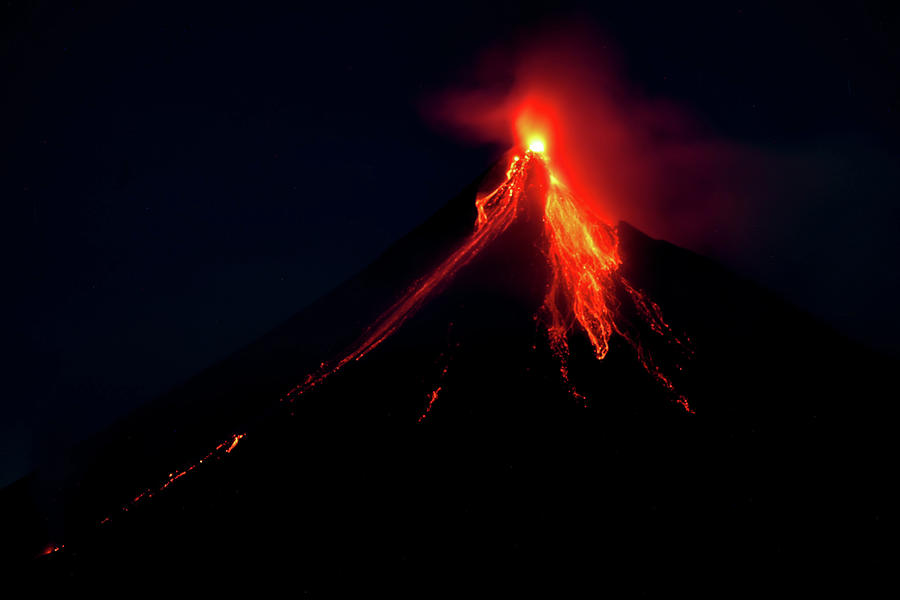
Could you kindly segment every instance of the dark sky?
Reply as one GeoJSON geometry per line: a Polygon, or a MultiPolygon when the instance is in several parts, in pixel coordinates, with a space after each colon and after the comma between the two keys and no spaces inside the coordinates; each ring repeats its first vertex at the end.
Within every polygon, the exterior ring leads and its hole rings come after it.
{"type": "Polygon", "coordinates": [[[458,192],[497,157],[502,148],[460,141],[433,127],[422,116],[423,98],[452,84],[487,48],[525,37],[558,20],[594,22],[608,33],[625,63],[627,76],[647,92],[688,106],[720,138],[751,147],[803,172],[803,185],[784,173],[784,187],[774,194],[785,209],[782,217],[759,232],[760,246],[725,250],[717,257],[868,344],[898,354],[897,265],[898,132],[900,128],[898,16],[891,3],[708,3],[567,3],[473,2],[420,3],[417,8],[384,4],[281,8],[229,3],[10,2],[0,8],[2,69],[0,186],[3,202],[5,353],[0,422],[0,484],[10,481],[72,443],[262,334],[359,269],[458,192]],[[790,257],[774,265],[767,256],[790,257]]]}

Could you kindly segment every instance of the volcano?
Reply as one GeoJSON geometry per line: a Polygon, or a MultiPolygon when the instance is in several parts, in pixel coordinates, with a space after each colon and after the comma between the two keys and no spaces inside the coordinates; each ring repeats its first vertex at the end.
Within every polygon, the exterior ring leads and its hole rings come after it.
{"type": "Polygon", "coordinates": [[[888,436],[882,395],[896,364],[849,341],[815,319],[704,257],[647,236],[624,222],[612,228],[592,215],[557,179],[541,145],[511,154],[357,275],[265,336],[75,450],[61,474],[35,473],[3,492],[7,565],[19,560],[40,578],[132,582],[162,577],[289,583],[292,589],[328,594],[408,586],[428,595],[434,591],[581,585],[613,591],[650,592],[692,587],[834,584],[835,573],[855,588],[885,571],[888,436]]]}

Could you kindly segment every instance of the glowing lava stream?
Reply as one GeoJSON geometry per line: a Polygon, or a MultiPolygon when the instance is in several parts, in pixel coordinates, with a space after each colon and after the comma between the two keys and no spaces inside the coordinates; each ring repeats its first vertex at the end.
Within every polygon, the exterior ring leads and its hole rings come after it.
{"type": "Polygon", "coordinates": [[[505,180],[490,193],[477,196],[476,201],[477,216],[474,231],[462,245],[443,261],[428,275],[419,279],[385,312],[369,327],[345,355],[335,362],[323,362],[318,371],[308,376],[304,382],[294,388],[282,399],[291,402],[338,371],[349,362],[360,359],[374,349],[392,334],[439,290],[452,279],[457,272],[515,221],[532,161],[539,160],[539,155],[532,150],[528,150],[521,156],[514,156],[507,171],[505,180]]]}
{"type": "MultiPolygon", "coordinates": [[[[617,232],[575,198],[551,171],[542,140],[534,139],[521,157],[514,156],[502,183],[490,193],[476,197],[477,214],[474,232],[461,246],[426,276],[418,280],[384,313],[371,325],[343,357],[334,362],[323,362],[318,371],[310,375],[282,399],[290,402],[321,383],[348,363],[362,358],[391,335],[481,250],[510,226],[520,211],[531,164],[537,160],[548,170],[549,182],[543,216],[547,257],[552,270],[551,281],[541,312],[546,325],[551,348],[561,362],[561,376],[575,397],[584,400],[569,380],[567,362],[569,352],[568,338],[577,325],[589,338],[598,360],[605,359],[612,334],[617,333],[632,346],[645,370],[688,412],[693,413],[685,397],[677,393],[673,384],[654,362],[653,358],[626,324],[620,312],[616,292],[621,291],[631,300],[640,318],[654,333],[687,350],[662,317],[660,308],[621,276],[617,232]]],[[[422,421],[430,414],[442,386],[431,392],[426,408],[418,422],[422,421]]]]}
{"type": "MultiPolygon", "coordinates": [[[[645,370],[688,412],[693,412],[684,396],[677,393],[671,381],[658,367],[622,317],[616,291],[630,299],[640,318],[654,333],[679,346],[684,347],[663,319],[659,307],[626,281],[619,271],[618,235],[615,229],[590,212],[551,172],[542,141],[535,139],[521,155],[513,158],[503,181],[493,190],[476,198],[477,214],[474,231],[462,244],[427,275],[414,282],[362,335],[338,360],[324,362],[300,384],[290,390],[281,400],[291,402],[322,383],[351,361],[360,360],[394,333],[483,249],[508,228],[518,216],[532,162],[539,161],[547,168],[549,179],[543,217],[547,259],[551,268],[551,279],[541,311],[552,351],[560,360],[562,378],[575,398],[585,399],[568,380],[569,335],[578,328],[587,336],[599,361],[608,354],[611,335],[618,334],[632,346],[645,370]]],[[[129,507],[162,491],[203,464],[231,453],[246,434],[240,433],[221,443],[197,462],[171,474],[152,491],[148,489],[138,494],[120,510],[127,512],[129,507]]],[[[444,385],[438,385],[431,392],[419,422],[427,418],[444,385]]],[[[51,553],[61,550],[61,546],[49,546],[51,553]]],[[[110,522],[107,516],[100,524],[110,522]]]]}
{"type": "Polygon", "coordinates": [[[546,253],[551,266],[551,281],[541,310],[552,349],[561,362],[561,374],[575,396],[584,399],[569,382],[567,364],[569,335],[577,324],[589,339],[598,360],[604,359],[609,350],[609,341],[613,333],[618,334],[632,346],[645,370],[676,399],[686,412],[693,413],[685,397],[677,393],[671,381],[658,367],[650,354],[639,342],[636,335],[629,330],[621,314],[617,292],[621,291],[630,299],[642,321],[656,334],[688,351],[664,320],[659,306],[630,284],[620,273],[620,261],[617,230],[589,212],[551,172],[544,213],[545,236],[547,243],[546,253]]]}
{"type": "MultiPolygon", "coordinates": [[[[361,338],[336,362],[323,362],[315,373],[309,375],[304,382],[289,391],[280,401],[292,402],[298,397],[321,383],[351,361],[358,360],[370,352],[391,335],[466,264],[494,239],[514,222],[527,177],[529,164],[536,159],[534,152],[528,151],[521,157],[514,157],[506,174],[506,178],[494,191],[476,198],[477,217],[475,230],[462,246],[445,259],[427,276],[418,280],[384,313],[366,330],[361,338]]],[[[180,470],[170,473],[166,479],[153,490],[147,489],[139,493],[121,508],[121,512],[128,512],[130,507],[164,490],[202,465],[231,453],[247,433],[239,433],[220,443],[202,458],[180,470]]],[[[439,386],[430,395],[431,400],[419,421],[427,416],[440,391],[439,386]]],[[[109,523],[113,517],[108,516],[99,521],[100,526],[109,523]]]]}

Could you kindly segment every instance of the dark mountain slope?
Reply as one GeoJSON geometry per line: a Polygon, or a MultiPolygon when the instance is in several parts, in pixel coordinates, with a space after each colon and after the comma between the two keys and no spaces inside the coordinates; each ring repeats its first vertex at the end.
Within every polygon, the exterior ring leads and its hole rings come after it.
{"type": "Polygon", "coordinates": [[[28,564],[42,577],[132,581],[171,572],[228,585],[237,580],[289,582],[291,589],[327,592],[413,585],[423,593],[455,586],[525,587],[585,583],[602,590],[633,592],[728,584],[730,590],[792,582],[796,586],[833,587],[836,574],[874,578],[885,566],[887,416],[882,389],[896,365],[847,341],[807,315],[702,257],[645,236],[624,223],[619,226],[625,276],[659,303],[672,326],[691,335],[695,352],[681,380],[697,414],[686,414],[645,373],[626,344],[616,341],[604,362],[595,361],[585,340],[573,339],[570,369],[591,404],[587,409],[570,396],[534,316],[542,300],[548,271],[539,243],[542,224],[531,210],[447,285],[446,289],[371,354],[347,367],[286,411],[275,401],[323,360],[340,351],[414,279],[447,254],[472,229],[474,185],[358,275],[265,337],[193,379],[81,450],[60,492],[40,489],[38,476],[19,485],[20,522],[20,548],[36,552],[48,533],[66,543],[65,551],[28,564]],[[128,499],[237,432],[248,435],[225,460],[215,461],[125,514],[115,512],[128,499]],[[442,387],[427,420],[416,423],[435,387],[442,387]],[[95,524],[109,513],[116,517],[101,528],[95,524]]]}

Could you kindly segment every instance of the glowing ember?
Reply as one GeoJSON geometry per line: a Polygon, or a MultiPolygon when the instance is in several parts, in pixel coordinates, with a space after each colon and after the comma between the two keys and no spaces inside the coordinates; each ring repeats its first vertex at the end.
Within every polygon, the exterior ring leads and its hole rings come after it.
{"type": "Polygon", "coordinates": [[[435,402],[436,402],[442,389],[442,386],[438,386],[433,390],[431,391],[428,397],[428,401],[425,409],[418,419],[419,424],[427,418],[431,411],[435,402]]]}
{"type": "Polygon", "coordinates": [[[59,552],[63,550],[65,546],[63,545],[49,545],[37,556],[45,556],[59,552]]]}
{"type": "Polygon", "coordinates": [[[235,436],[230,444],[225,451],[229,455],[235,448],[240,440],[245,437],[246,434],[240,434],[235,436]]]}
{"type": "MultiPolygon", "coordinates": [[[[150,489],[145,490],[139,493],[131,499],[131,501],[121,507],[121,512],[128,512],[130,508],[142,501],[151,498],[157,493],[161,492],[166,489],[177,481],[195,470],[201,465],[215,458],[222,458],[224,455],[229,454],[234,450],[240,440],[246,437],[246,433],[234,434],[231,439],[220,443],[211,451],[195,462],[182,470],[169,473],[164,481],[157,487],[155,492],[150,489]]],[[[99,525],[105,525],[112,520],[112,516],[106,516],[99,523],[99,525]]]]}

